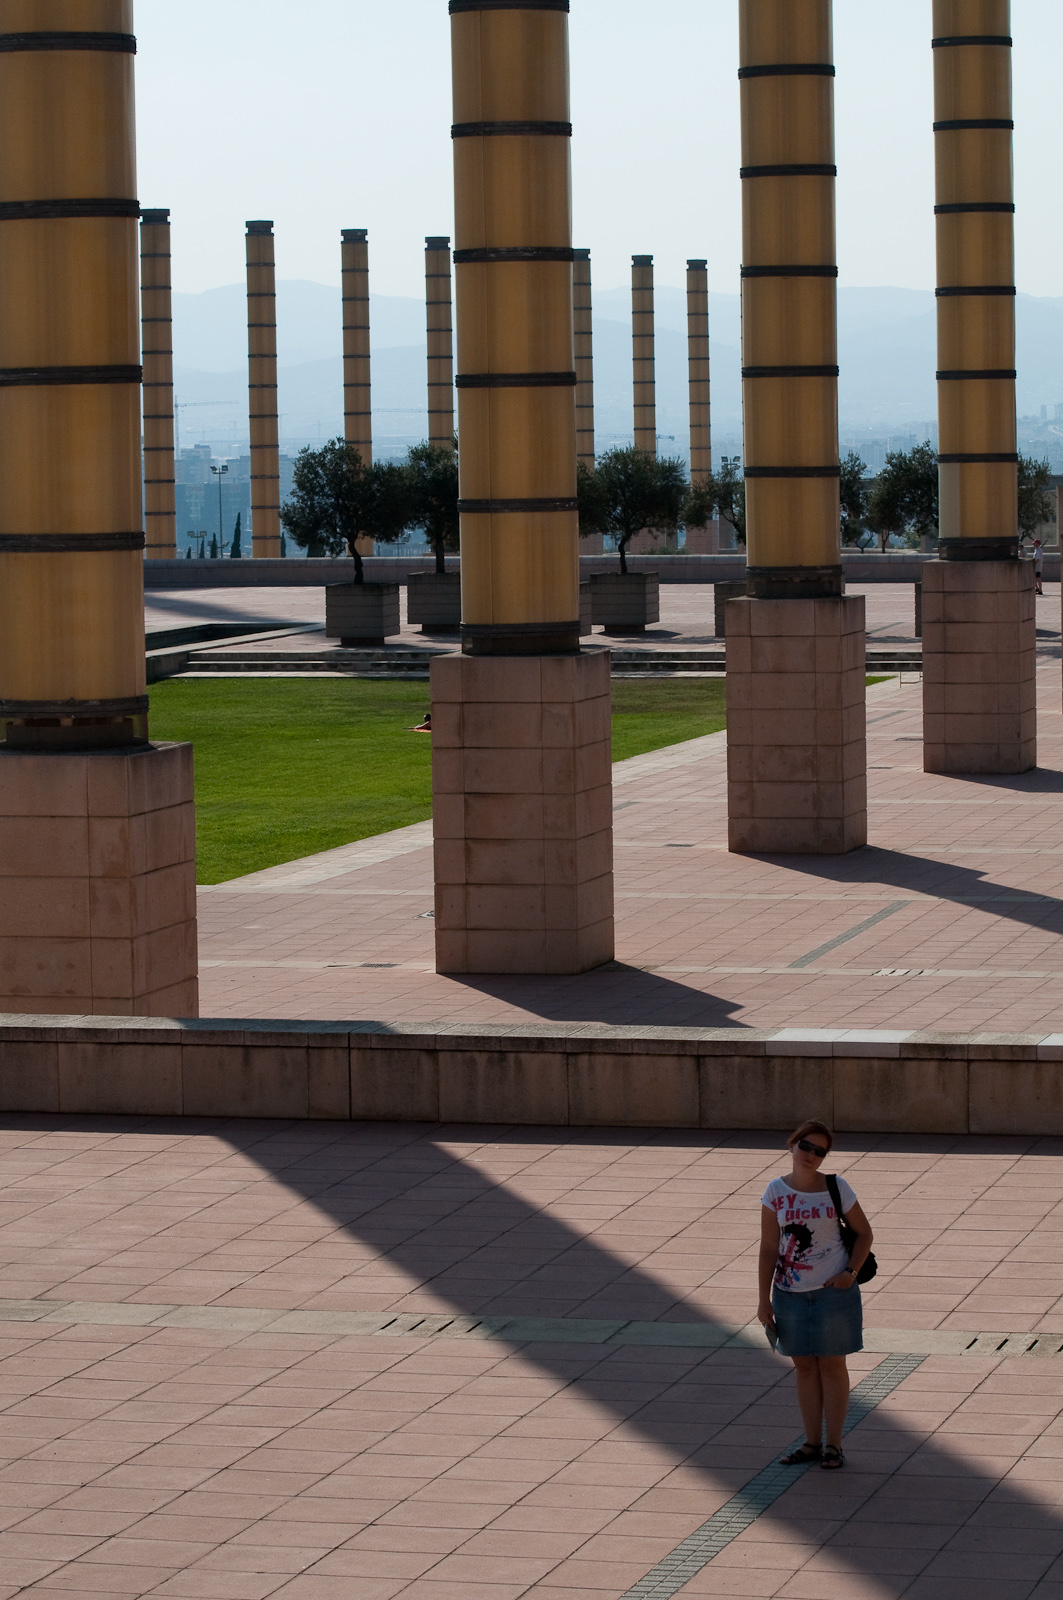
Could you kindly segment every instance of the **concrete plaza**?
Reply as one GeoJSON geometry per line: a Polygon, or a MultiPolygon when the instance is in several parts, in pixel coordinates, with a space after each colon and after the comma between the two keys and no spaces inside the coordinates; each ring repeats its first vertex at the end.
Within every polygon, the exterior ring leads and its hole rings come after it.
{"type": "MultiPolygon", "coordinates": [[[[0,1600],[168,1596],[196,1600],[649,1600],[780,1596],[810,1600],[1063,1600],[1063,1273],[1057,1239],[1063,1202],[1063,1139],[845,1135],[835,1157],[876,1225],[880,1275],[865,1291],[866,1336],[844,1474],[779,1475],[771,1465],[801,1431],[788,1363],[770,1353],[752,1319],[759,1193],[784,1164],[773,1133],[7,1115],[0,1132],[0,1600]]],[[[422,824],[199,892],[204,1016],[487,1024],[916,1029],[989,1033],[1063,1031],[1060,808],[1063,796],[1057,595],[1041,603],[1040,768],[1023,778],[949,779],[921,772],[919,683],[891,680],[868,691],[871,847],[844,858],[738,857],[726,852],[723,734],[633,759],[615,767],[618,963],[580,978],[441,978],[432,969],[430,824],[422,824]]],[[[872,628],[903,639],[911,593],[875,595],[872,628]]],[[[689,591],[661,624],[694,642],[703,623],[689,591]]]]}
{"type": "Polygon", "coordinates": [[[0,1140],[0,1247],[5,1265],[0,1340],[0,1596],[246,1600],[621,1600],[685,1542],[700,1550],[683,1596],[792,1597],[796,1600],[1060,1600],[1063,1595],[1063,1355],[1063,1274],[1057,1242],[1063,1189],[1060,1140],[845,1139],[836,1159],[876,1223],[881,1274],[865,1293],[868,1349],[851,1363],[857,1378],[899,1365],[902,1375],[847,1438],[847,1471],[799,1477],[704,1564],[697,1533],[800,1432],[789,1368],[751,1328],[759,1193],[782,1164],[775,1136],[611,1132],[5,1117],[0,1140]]]}
{"type": "Polygon", "coordinates": [[[726,850],[725,734],[714,735],[620,763],[614,768],[617,961],[614,967],[570,978],[449,978],[433,972],[431,838],[425,823],[200,891],[201,987],[203,1016],[439,1022],[915,1029],[1016,1033],[1063,1028],[1059,978],[1063,965],[1063,848],[1054,831],[1063,801],[1063,717],[1060,706],[1057,594],[1045,598],[1039,674],[1040,766],[1019,778],[956,778],[922,773],[920,684],[893,678],[868,691],[870,847],[843,857],[746,857],[726,850]]]}

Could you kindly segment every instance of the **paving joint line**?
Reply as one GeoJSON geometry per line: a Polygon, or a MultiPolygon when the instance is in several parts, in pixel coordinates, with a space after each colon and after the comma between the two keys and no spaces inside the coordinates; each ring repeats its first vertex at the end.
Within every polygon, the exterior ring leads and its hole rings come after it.
{"type": "MultiPolygon", "coordinates": [[[[708,1351],[747,1349],[765,1353],[763,1331],[757,1322],[738,1329],[708,1322],[639,1321],[620,1318],[551,1317],[402,1312],[360,1312],[126,1302],[66,1301],[38,1297],[34,1299],[0,1299],[0,1322],[54,1325],[103,1325],[152,1328],[193,1327],[248,1333],[270,1332],[311,1336],[366,1336],[487,1339],[508,1343],[588,1343],[612,1350],[629,1346],[686,1348],[708,1351]]],[[[1063,1332],[1054,1334],[865,1328],[864,1350],[894,1359],[965,1354],[983,1357],[1063,1357],[1063,1332]]]]}
{"type": "MultiPolygon", "coordinates": [[[[764,1469],[701,1526],[680,1543],[622,1596],[620,1600],[670,1600],[787,1492],[790,1487],[817,1464],[786,1468],[777,1460],[764,1469]]],[[[844,1434],[848,1434],[864,1420],[926,1360],[926,1356],[889,1356],[853,1389],[844,1434]]],[[[794,1450],[804,1443],[803,1435],[788,1448],[794,1450]]]]}
{"type": "Polygon", "coordinates": [[[789,971],[805,968],[823,956],[853,939],[912,903],[908,898],[894,902],[882,910],[865,919],[848,930],[789,964],[789,971]]]}

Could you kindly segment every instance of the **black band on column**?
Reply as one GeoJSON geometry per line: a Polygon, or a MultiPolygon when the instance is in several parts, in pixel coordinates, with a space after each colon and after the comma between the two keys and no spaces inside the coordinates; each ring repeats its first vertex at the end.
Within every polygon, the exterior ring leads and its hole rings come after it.
{"type": "Polygon", "coordinates": [[[1018,559],[1018,534],[1008,537],[976,539],[940,539],[938,549],[938,559],[953,561],[997,561],[1018,559]]]}
{"type": "Polygon", "coordinates": [[[742,368],[742,377],[751,379],[762,378],[836,378],[840,375],[838,365],[802,366],[794,366],[754,366],[742,368]]]}
{"type": "Polygon", "coordinates": [[[455,379],[455,386],[460,389],[556,388],[577,386],[577,374],[573,372],[503,373],[497,374],[460,374],[455,379]]]}
{"type": "Polygon", "coordinates": [[[982,296],[1016,297],[1018,291],[1014,285],[981,285],[977,286],[956,286],[940,287],[935,290],[936,297],[940,298],[982,296]]]}
{"type": "Polygon", "coordinates": [[[740,271],[741,279],[774,278],[838,278],[840,269],[835,265],[771,265],[767,266],[743,266],[740,271]]]}
{"type": "Polygon", "coordinates": [[[0,387],[31,387],[91,384],[140,384],[142,380],[142,368],[138,365],[116,365],[112,366],[88,366],[21,368],[0,368],[0,387]]]}
{"type": "MultiPolygon", "coordinates": [[[[139,532],[118,534],[68,534],[0,535],[0,554],[56,554],[139,551],[145,547],[144,533],[139,532]]],[[[151,479],[150,482],[169,482],[174,480],[151,479]]]]}
{"type": "Polygon", "coordinates": [[[0,718],[22,719],[27,718],[77,718],[88,719],[144,716],[149,711],[148,697],[144,695],[111,699],[54,701],[0,700],[0,718]]]}
{"type": "Polygon", "coordinates": [[[842,596],[844,589],[843,570],[840,564],[836,566],[804,567],[747,567],[747,595],[760,599],[791,599],[832,598],[842,596]]]}
{"type": "Polygon", "coordinates": [[[116,32],[81,32],[35,31],[29,32],[0,34],[0,53],[55,51],[90,51],[112,53],[135,54],[137,48],[135,36],[116,32]]]}
{"type": "Polygon", "coordinates": [[[451,131],[452,138],[533,135],[571,137],[573,129],[571,122],[549,121],[491,121],[487,122],[453,124],[451,131]]]}
{"type": "Polygon", "coordinates": [[[990,380],[1013,381],[1017,379],[1017,369],[973,369],[971,370],[939,370],[936,374],[937,380],[945,382],[977,380],[990,380]]]}
{"type": "Polygon", "coordinates": [[[957,464],[961,465],[976,464],[1006,464],[1013,465],[1018,463],[1019,457],[1018,452],[998,452],[996,453],[952,453],[938,454],[937,459],[938,464],[957,464]]]}
{"type": "Polygon", "coordinates": [[[837,178],[837,165],[822,163],[804,163],[802,164],[779,164],[744,167],[739,170],[741,179],[768,177],[795,177],[808,176],[837,178]]]}
{"type": "Polygon", "coordinates": [[[467,515],[533,513],[557,513],[579,511],[578,499],[574,497],[531,497],[516,499],[461,499],[458,503],[459,513],[467,515]]]}
{"type": "Polygon", "coordinates": [[[951,36],[932,39],[932,49],[966,46],[997,46],[1011,48],[1013,44],[1012,36],[976,35],[972,36],[951,36]]]}
{"type": "Polygon", "coordinates": [[[738,77],[740,81],[756,78],[769,77],[804,76],[819,76],[832,78],[836,76],[835,65],[828,63],[772,63],[774,64],[747,66],[739,68],[738,77]]]}
{"type": "Polygon", "coordinates": [[[557,11],[568,13],[570,9],[569,0],[450,0],[449,10],[451,15],[467,12],[506,10],[557,11]]]}
{"type": "Polygon", "coordinates": [[[743,474],[746,479],[822,479],[841,478],[841,465],[807,466],[747,466],[743,470],[743,474]]]}
{"type": "Polygon", "coordinates": [[[991,213],[1014,214],[1016,209],[1014,202],[997,202],[971,202],[936,204],[934,208],[935,215],[950,215],[991,213]]]}
{"type": "Polygon", "coordinates": [[[139,202],[134,199],[86,199],[0,202],[0,221],[54,219],[107,218],[142,218],[139,202]]]}
{"type": "Polygon", "coordinates": [[[1009,119],[955,119],[957,120],[935,121],[933,125],[933,132],[980,130],[1007,131],[1014,131],[1014,121],[1009,119]]]}
{"type": "Polygon", "coordinates": [[[526,262],[551,262],[572,263],[575,254],[570,247],[516,246],[512,247],[492,247],[457,250],[453,254],[454,265],[493,263],[526,262]]]}
{"type": "Polygon", "coordinates": [[[578,652],[580,645],[580,623],[578,618],[570,622],[555,623],[507,624],[461,624],[462,653],[472,655],[513,656],[563,654],[578,652]]]}

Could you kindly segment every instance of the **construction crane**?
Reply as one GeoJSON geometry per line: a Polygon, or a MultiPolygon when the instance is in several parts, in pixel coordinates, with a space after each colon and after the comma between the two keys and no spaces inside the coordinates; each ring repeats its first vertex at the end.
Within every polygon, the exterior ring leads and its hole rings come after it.
{"type": "Polygon", "coordinates": [[[174,404],[175,426],[175,454],[180,457],[180,414],[182,410],[212,407],[225,407],[231,410],[239,407],[239,402],[218,401],[214,402],[179,402],[175,400],[174,404]]]}

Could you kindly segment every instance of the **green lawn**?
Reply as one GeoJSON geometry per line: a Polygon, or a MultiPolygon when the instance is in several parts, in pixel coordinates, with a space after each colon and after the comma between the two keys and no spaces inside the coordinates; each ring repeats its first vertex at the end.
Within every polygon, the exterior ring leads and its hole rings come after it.
{"type": "MultiPolygon", "coordinates": [[[[303,678],[299,679],[177,679],[156,683],[151,690],[151,734],[156,740],[190,740],[195,746],[199,882],[211,884],[418,821],[430,816],[430,738],[410,732],[428,706],[428,684],[369,680],[303,678]]],[[[723,679],[673,679],[614,683],[613,757],[620,759],[721,729],[724,725],[723,679]]]]}

